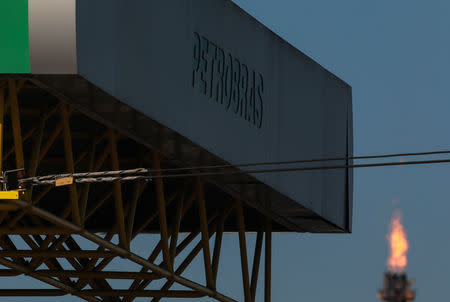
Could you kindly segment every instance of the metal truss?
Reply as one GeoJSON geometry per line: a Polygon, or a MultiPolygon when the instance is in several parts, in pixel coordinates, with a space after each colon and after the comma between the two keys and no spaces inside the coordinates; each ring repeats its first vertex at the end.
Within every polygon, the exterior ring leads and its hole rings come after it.
{"type": "MultiPolygon", "coordinates": [[[[262,251],[264,246],[264,290],[265,302],[270,302],[271,274],[271,219],[263,216],[240,201],[232,198],[208,183],[208,179],[197,178],[176,180],[157,178],[149,182],[138,181],[130,184],[117,183],[100,185],[88,184],[74,184],[61,188],[50,186],[29,189],[22,200],[0,200],[0,264],[5,268],[0,271],[2,277],[28,276],[49,284],[54,289],[1,289],[0,296],[53,296],[74,295],[88,301],[132,301],[138,297],[148,297],[155,302],[165,298],[189,298],[210,297],[218,301],[229,302],[236,301],[217,291],[217,285],[223,233],[230,228],[235,229],[240,249],[243,286],[245,302],[255,302],[262,251]],[[153,247],[147,258],[140,257],[130,248],[134,239],[142,233],[154,233],[160,236],[159,242],[153,247]],[[247,256],[246,218],[255,216],[261,226],[257,232],[253,261],[250,272],[247,256]],[[181,276],[202,251],[206,284],[201,284],[181,276]],[[108,271],[107,266],[118,257],[141,268],[135,271],[108,271]],[[133,280],[128,289],[115,289],[110,280],[133,280]],[[165,283],[159,290],[148,289],[156,279],[165,283]],[[15,238],[19,238],[27,245],[27,249],[18,249],[15,238]],[[82,246],[86,240],[97,247],[89,251],[82,246]],[[162,262],[155,263],[162,256],[162,262]],[[209,247],[213,240],[213,248],[209,247]]],[[[27,176],[80,171],[94,171],[151,165],[155,170],[172,166],[171,162],[156,150],[150,150],[121,135],[118,131],[91,120],[66,103],[24,79],[5,79],[0,84],[0,170],[24,168],[27,176]]]]}

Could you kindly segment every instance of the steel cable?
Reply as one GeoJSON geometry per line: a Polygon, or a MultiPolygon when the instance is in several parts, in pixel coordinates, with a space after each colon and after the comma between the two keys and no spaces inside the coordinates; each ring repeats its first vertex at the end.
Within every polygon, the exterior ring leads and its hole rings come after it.
{"type": "MultiPolygon", "coordinates": [[[[74,182],[79,184],[86,183],[97,183],[114,182],[118,181],[122,182],[131,181],[145,180],[149,181],[153,177],[149,176],[128,176],[122,177],[119,176],[115,177],[100,177],[92,178],[94,177],[86,178],[74,178],[74,182]]],[[[28,184],[33,186],[36,185],[54,185],[57,179],[49,179],[41,180],[37,177],[30,179],[31,178],[20,180],[19,179],[19,183],[23,185],[28,184]]]]}
{"type": "Polygon", "coordinates": [[[325,162],[334,161],[351,160],[372,159],[376,159],[396,157],[407,157],[416,156],[435,155],[450,154],[450,150],[443,150],[441,151],[422,152],[414,153],[398,153],[377,155],[363,156],[345,157],[325,158],[321,158],[302,160],[278,161],[248,163],[232,165],[231,164],[225,165],[215,165],[197,166],[177,168],[155,169],[151,169],[143,173],[149,173],[185,171],[212,169],[234,168],[247,167],[258,166],[281,165],[287,165],[303,163],[325,162]]]}
{"type": "Polygon", "coordinates": [[[362,156],[347,158],[340,158],[318,159],[295,161],[274,162],[256,163],[240,165],[206,166],[183,168],[161,169],[156,170],[141,168],[126,170],[97,172],[75,173],[59,174],[21,179],[19,180],[19,184],[24,185],[50,185],[55,183],[57,178],[69,177],[73,177],[75,183],[94,183],[124,181],[148,180],[159,178],[169,178],[192,177],[205,176],[226,175],[287,172],[306,171],[355,168],[368,167],[395,166],[443,163],[449,163],[450,159],[427,160],[398,162],[369,163],[363,164],[318,166],[308,167],[295,167],[243,170],[234,169],[224,170],[228,168],[247,167],[251,166],[278,165],[300,163],[322,162],[352,159],[370,159],[394,157],[399,157],[442,154],[450,153],[450,151],[434,151],[436,152],[405,153],[369,156],[362,156]],[[150,174],[165,172],[173,172],[176,171],[186,171],[190,173],[155,175],[150,174]],[[205,169],[223,169],[217,171],[201,172],[195,171],[205,169]],[[149,174],[147,175],[131,175],[133,174],[149,174]]]}

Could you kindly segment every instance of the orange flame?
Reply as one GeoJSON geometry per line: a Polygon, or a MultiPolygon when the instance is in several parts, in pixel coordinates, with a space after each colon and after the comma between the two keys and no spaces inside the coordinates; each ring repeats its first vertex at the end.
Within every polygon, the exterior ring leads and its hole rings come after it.
{"type": "Polygon", "coordinates": [[[405,231],[401,222],[402,216],[400,211],[395,211],[392,218],[390,226],[390,232],[387,238],[389,242],[390,246],[390,255],[388,261],[388,267],[391,272],[403,272],[407,264],[407,252],[409,247],[405,231]]]}

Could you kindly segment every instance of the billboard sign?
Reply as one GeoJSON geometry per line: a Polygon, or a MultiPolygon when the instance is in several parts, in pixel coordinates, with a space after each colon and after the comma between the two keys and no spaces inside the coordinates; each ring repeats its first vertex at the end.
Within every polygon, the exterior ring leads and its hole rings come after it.
{"type": "MultiPolygon", "coordinates": [[[[0,67],[2,73],[63,74],[77,74],[115,98],[193,142],[205,150],[234,165],[256,162],[268,162],[323,158],[352,157],[352,106],[351,87],[265,27],[229,0],[167,0],[138,1],[116,0],[3,0],[2,4],[17,12],[17,18],[2,21],[16,23],[17,39],[11,47],[21,50],[15,56],[4,47],[5,56],[15,57],[16,68],[1,62],[0,67]]],[[[303,225],[311,219],[311,215],[305,216],[305,208],[334,228],[344,231],[351,231],[352,187],[352,171],[348,169],[293,172],[267,173],[251,175],[263,186],[269,187],[290,201],[272,200],[271,209],[273,213],[284,217],[294,225],[303,225]]],[[[332,164],[345,165],[352,161],[340,160],[332,164]]]]}

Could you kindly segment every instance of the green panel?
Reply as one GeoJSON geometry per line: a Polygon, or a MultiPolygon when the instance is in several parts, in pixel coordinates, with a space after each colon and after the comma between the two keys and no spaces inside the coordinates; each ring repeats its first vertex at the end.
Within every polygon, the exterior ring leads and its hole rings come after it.
{"type": "Polygon", "coordinates": [[[30,73],[29,47],[28,9],[28,0],[0,0],[0,73],[30,73]]]}

